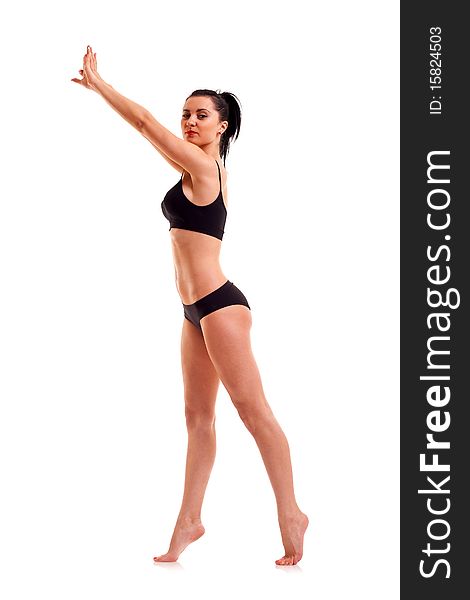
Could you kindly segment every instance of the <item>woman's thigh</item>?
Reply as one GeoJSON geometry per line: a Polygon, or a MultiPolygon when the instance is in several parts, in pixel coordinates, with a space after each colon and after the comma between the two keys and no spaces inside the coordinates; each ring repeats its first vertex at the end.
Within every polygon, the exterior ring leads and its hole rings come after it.
{"type": "Polygon", "coordinates": [[[215,404],[220,381],[219,377],[208,354],[203,336],[199,329],[192,324],[188,319],[184,318],[181,340],[181,363],[183,376],[185,408],[187,418],[196,421],[200,419],[212,419],[215,415],[215,404]]]}
{"type": "Polygon", "coordinates": [[[249,403],[252,407],[258,403],[265,405],[266,401],[263,389],[259,370],[252,351],[250,333],[252,322],[251,312],[247,307],[239,305],[232,305],[213,312],[201,319],[201,324],[208,354],[219,377],[235,405],[249,403]]]}

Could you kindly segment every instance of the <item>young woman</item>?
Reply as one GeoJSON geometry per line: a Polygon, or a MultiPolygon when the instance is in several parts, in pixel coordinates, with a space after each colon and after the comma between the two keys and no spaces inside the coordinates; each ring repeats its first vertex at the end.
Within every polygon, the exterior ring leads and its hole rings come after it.
{"type": "Polygon", "coordinates": [[[185,414],[188,434],[185,486],[181,507],[167,553],[153,558],[157,562],[176,561],[186,546],[202,536],[205,531],[201,521],[201,507],[216,453],[215,406],[219,383],[223,383],[243,422],[254,437],[260,451],[275,494],[280,530],[285,552],[283,557],[275,561],[277,565],[294,565],[302,558],[304,533],[308,525],[308,518],[299,508],[295,498],[289,444],[266,399],[257,365],[251,349],[250,332],[252,322],[251,309],[245,296],[224,274],[219,263],[219,257],[227,213],[227,185],[224,165],[230,142],[239,136],[241,113],[237,97],[228,92],[218,93],[211,90],[196,90],[184,102],[181,123],[183,139],[178,138],[157,121],[146,109],[120,94],[100,77],[97,71],[96,53],[88,46],[80,72],[82,79],[71,80],[100,94],[110,106],[142,134],[181,175],[180,181],[167,192],[162,203],[163,214],[169,221],[177,289],[181,299],[184,313],[181,342],[181,356],[184,385],[185,414]]]}

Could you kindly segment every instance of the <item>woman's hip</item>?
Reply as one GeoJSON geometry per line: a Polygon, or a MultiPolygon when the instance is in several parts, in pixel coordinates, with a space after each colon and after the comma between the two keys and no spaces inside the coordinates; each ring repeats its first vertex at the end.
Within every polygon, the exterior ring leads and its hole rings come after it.
{"type": "Polygon", "coordinates": [[[203,317],[221,308],[232,305],[243,305],[252,310],[245,295],[233,282],[227,280],[224,284],[197,300],[191,304],[183,304],[184,316],[192,322],[201,330],[199,322],[203,317]]]}

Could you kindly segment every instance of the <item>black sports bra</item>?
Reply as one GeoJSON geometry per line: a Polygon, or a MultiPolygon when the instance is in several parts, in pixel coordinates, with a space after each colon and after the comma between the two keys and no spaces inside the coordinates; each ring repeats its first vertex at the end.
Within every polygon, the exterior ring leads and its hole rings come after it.
{"type": "Polygon", "coordinates": [[[220,168],[217,161],[216,162],[219,174],[219,179],[220,189],[219,194],[215,200],[209,204],[205,205],[197,205],[190,201],[184,194],[182,184],[183,174],[180,181],[167,192],[161,204],[162,211],[165,217],[170,223],[170,229],[175,228],[183,229],[203,233],[215,237],[222,240],[223,236],[227,213],[222,194],[222,190],[220,168]]]}

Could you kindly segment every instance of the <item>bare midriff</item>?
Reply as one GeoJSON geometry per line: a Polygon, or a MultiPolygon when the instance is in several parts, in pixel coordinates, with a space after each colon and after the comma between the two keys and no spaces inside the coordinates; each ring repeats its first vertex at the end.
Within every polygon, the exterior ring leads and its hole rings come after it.
{"type": "Polygon", "coordinates": [[[176,228],[171,228],[170,235],[174,264],[176,288],[183,304],[191,304],[213,291],[225,283],[227,279],[222,270],[219,262],[221,242],[218,238],[202,233],[176,228]]]}

